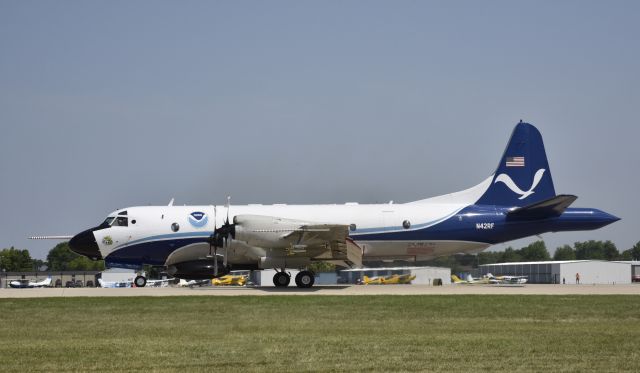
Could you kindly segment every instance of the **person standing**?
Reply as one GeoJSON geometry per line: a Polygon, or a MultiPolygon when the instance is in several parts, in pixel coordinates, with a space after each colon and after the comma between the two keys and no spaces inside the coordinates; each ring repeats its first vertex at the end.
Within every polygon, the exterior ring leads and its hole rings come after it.
{"type": "Polygon", "coordinates": [[[580,274],[578,273],[576,273],[576,284],[580,284],[580,274]]]}

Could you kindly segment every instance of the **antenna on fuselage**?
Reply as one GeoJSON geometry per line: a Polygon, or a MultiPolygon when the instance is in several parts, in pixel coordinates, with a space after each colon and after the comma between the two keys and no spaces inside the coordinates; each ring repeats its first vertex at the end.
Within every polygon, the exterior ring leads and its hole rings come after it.
{"type": "Polygon", "coordinates": [[[173,206],[174,202],[174,198],[171,198],[171,199],[167,206],[173,206]]]}

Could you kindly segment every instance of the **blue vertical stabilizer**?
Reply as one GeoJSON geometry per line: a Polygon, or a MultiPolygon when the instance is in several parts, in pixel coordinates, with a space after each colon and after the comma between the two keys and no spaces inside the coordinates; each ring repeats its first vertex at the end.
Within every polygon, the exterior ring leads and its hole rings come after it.
{"type": "Polygon", "coordinates": [[[489,188],[475,204],[480,204],[510,206],[525,206],[549,199],[556,195],[550,170],[541,134],[534,126],[528,123],[519,122],[515,128],[495,173],[493,180],[489,188]]]}

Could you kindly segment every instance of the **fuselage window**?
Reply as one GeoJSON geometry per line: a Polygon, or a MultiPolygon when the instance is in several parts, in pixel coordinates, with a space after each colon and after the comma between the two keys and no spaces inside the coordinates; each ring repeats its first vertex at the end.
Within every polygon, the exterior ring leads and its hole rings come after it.
{"type": "Polygon", "coordinates": [[[136,224],[136,220],[135,219],[131,221],[132,224],[136,224]]]}
{"type": "Polygon", "coordinates": [[[128,218],[126,217],[119,217],[121,216],[117,217],[112,225],[113,226],[128,226],[128,218]]]}
{"type": "Polygon", "coordinates": [[[179,229],[179,224],[177,223],[173,223],[171,226],[171,228],[173,232],[177,232],[179,229]]]}

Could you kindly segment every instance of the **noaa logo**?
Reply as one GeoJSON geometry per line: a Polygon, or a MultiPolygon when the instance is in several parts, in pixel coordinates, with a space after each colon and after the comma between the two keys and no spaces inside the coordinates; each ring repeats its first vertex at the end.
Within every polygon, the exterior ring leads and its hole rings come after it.
{"type": "Polygon", "coordinates": [[[511,178],[511,177],[504,173],[497,176],[494,182],[494,184],[501,182],[505,184],[511,191],[521,196],[518,199],[522,200],[533,194],[535,189],[541,180],[546,170],[544,169],[540,169],[535,173],[531,187],[526,191],[521,190],[515,183],[511,178]]]}
{"type": "Polygon", "coordinates": [[[102,240],[102,242],[103,244],[108,246],[113,244],[113,240],[112,240],[111,236],[105,236],[102,240]]]}
{"type": "Polygon", "coordinates": [[[195,227],[198,228],[204,227],[207,223],[208,221],[208,217],[206,213],[202,212],[193,212],[189,215],[188,219],[190,224],[195,227]]]}

